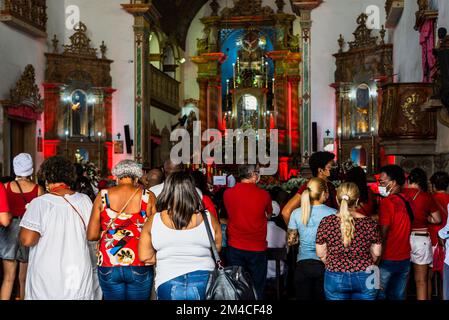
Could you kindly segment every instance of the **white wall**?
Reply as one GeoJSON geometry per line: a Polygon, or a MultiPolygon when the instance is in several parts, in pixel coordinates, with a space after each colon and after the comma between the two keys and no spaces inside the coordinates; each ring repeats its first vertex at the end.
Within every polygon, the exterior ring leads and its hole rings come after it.
{"type": "MultiPolygon", "coordinates": [[[[45,58],[44,53],[48,51],[48,45],[54,34],[62,35],[64,31],[64,2],[60,0],[47,0],[47,16],[48,14],[47,29],[48,39],[36,38],[0,22],[0,68],[1,72],[0,83],[0,100],[9,99],[10,95],[10,90],[15,86],[17,81],[23,73],[26,65],[31,64],[35,67],[36,81],[43,97],[43,87],[45,68],[45,58]]],[[[0,122],[0,162],[3,162],[4,153],[2,140],[3,118],[0,122]]],[[[39,167],[43,160],[43,153],[37,152],[33,155],[36,167],[39,167]]],[[[36,136],[39,129],[43,129],[43,121],[37,121],[36,136]]],[[[7,150],[9,146],[5,146],[7,150]]]]}
{"type": "MultiPolygon", "coordinates": [[[[318,148],[320,151],[323,147],[323,138],[327,129],[335,133],[336,114],[335,105],[335,90],[328,86],[335,82],[334,73],[336,68],[335,59],[332,54],[337,53],[339,48],[337,41],[341,33],[346,41],[354,41],[353,33],[357,26],[356,19],[362,12],[366,12],[366,8],[371,5],[375,5],[379,7],[380,19],[380,25],[384,24],[385,20],[385,11],[384,9],[385,1],[381,0],[328,0],[320,4],[322,5],[312,11],[311,50],[311,87],[312,122],[317,122],[318,126],[318,148]]],[[[373,35],[378,35],[377,30],[373,30],[373,35]]]]}
{"type": "Polygon", "coordinates": [[[394,45],[394,72],[396,75],[397,82],[420,82],[423,80],[422,59],[422,50],[419,41],[419,32],[414,29],[416,18],[415,12],[419,9],[417,1],[405,1],[405,7],[399,23],[392,32],[392,41],[394,45]]]}

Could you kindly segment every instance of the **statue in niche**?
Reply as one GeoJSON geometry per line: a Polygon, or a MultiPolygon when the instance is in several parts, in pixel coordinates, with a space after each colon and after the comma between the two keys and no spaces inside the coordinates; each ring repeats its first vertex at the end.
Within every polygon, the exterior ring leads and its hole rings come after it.
{"type": "Polygon", "coordinates": [[[71,100],[71,110],[70,108],[71,116],[71,131],[73,136],[86,135],[86,129],[87,119],[86,115],[87,111],[87,98],[85,93],[80,90],[77,90],[73,92],[71,100]]]}
{"type": "Polygon", "coordinates": [[[264,54],[264,51],[259,44],[266,42],[265,36],[260,37],[258,31],[249,31],[242,37],[241,41],[241,45],[242,49],[238,51],[238,55],[240,62],[242,70],[247,69],[261,71],[263,67],[262,64],[262,58],[264,54]]]}
{"type": "Polygon", "coordinates": [[[359,134],[367,133],[369,130],[369,112],[370,92],[369,87],[365,85],[361,85],[357,90],[356,95],[356,112],[357,110],[356,117],[357,117],[356,122],[356,132],[359,134]]]}

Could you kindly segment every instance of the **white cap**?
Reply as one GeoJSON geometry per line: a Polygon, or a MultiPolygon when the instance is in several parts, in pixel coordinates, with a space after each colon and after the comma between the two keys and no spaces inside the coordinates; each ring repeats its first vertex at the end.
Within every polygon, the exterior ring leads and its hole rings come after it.
{"type": "Polygon", "coordinates": [[[15,175],[21,177],[28,177],[32,175],[34,170],[33,167],[33,161],[32,156],[26,153],[22,153],[18,155],[13,159],[13,167],[15,175]]]}

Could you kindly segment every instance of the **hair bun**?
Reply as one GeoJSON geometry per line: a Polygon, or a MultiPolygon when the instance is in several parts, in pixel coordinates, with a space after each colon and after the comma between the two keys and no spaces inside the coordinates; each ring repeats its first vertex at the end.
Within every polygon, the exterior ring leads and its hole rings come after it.
{"type": "Polygon", "coordinates": [[[342,197],[342,201],[343,200],[349,201],[350,199],[351,198],[347,195],[343,195],[342,197]]]}

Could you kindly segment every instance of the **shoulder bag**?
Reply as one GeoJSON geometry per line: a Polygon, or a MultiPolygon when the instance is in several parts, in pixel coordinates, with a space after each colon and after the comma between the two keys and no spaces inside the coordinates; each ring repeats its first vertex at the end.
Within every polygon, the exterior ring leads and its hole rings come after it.
{"type": "Polygon", "coordinates": [[[203,209],[201,212],[207,232],[216,266],[215,270],[210,273],[206,291],[206,300],[257,300],[257,295],[250,275],[240,266],[231,266],[224,268],[220,259],[216,245],[212,234],[212,230],[207,215],[203,209]]]}

